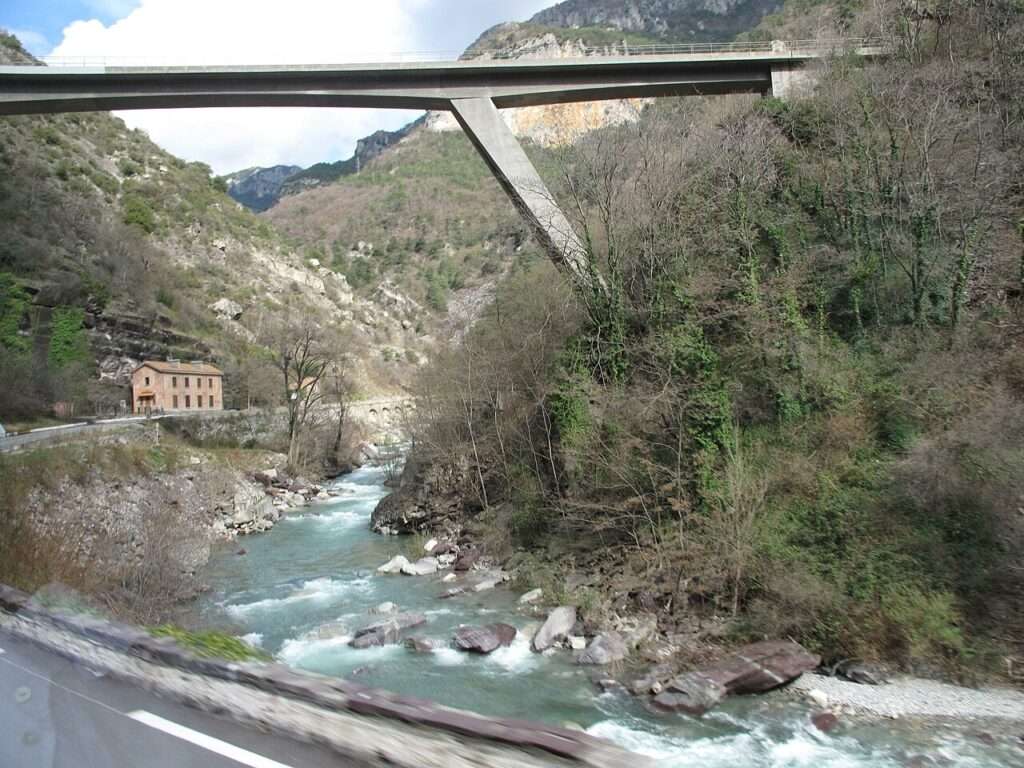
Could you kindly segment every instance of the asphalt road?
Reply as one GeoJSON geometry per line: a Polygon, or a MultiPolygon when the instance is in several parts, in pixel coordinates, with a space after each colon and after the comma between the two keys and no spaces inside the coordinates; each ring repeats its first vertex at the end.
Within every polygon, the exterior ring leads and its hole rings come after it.
{"type": "Polygon", "coordinates": [[[159,698],[153,693],[95,674],[60,657],[0,632],[0,768],[236,768],[249,765],[253,768],[345,768],[357,765],[324,749],[261,732],[159,698]]]}

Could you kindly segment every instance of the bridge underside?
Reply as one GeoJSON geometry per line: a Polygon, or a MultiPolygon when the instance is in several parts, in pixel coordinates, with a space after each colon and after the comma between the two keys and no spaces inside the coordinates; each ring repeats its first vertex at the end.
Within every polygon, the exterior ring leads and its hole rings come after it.
{"type": "Polygon", "coordinates": [[[770,93],[788,88],[809,56],[773,54],[626,57],[619,59],[389,65],[366,65],[332,69],[292,67],[202,68],[96,68],[0,67],[0,115],[167,108],[233,107],[342,107],[451,111],[508,195],[528,220],[555,265],[578,284],[591,288],[596,278],[588,268],[583,244],[497,109],[623,98],[742,93],[770,93]]]}

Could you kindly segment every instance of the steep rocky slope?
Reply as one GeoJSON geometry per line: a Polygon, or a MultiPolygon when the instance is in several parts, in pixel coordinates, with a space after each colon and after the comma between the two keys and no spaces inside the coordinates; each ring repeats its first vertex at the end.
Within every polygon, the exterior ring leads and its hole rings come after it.
{"type": "Polygon", "coordinates": [[[778,0],[628,0],[566,0],[535,15],[529,23],[565,28],[598,27],[643,34],[667,41],[720,41],[727,40],[757,25],[765,15],[776,12],[783,4],[778,0]]]}

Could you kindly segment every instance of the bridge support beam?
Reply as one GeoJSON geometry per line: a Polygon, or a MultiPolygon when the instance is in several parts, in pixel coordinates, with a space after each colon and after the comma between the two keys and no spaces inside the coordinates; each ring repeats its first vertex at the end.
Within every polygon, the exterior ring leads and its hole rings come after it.
{"type": "Polygon", "coordinates": [[[808,89],[814,84],[814,76],[801,62],[800,64],[780,63],[773,63],[771,67],[771,96],[780,99],[787,99],[798,94],[803,90],[808,89]]]}
{"type": "Polygon", "coordinates": [[[451,100],[452,112],[501,185],[532,226],[541,243],[556,266],[579,286],[589,289],[602,284],[600,277],[589,268],[585,246],[564,214],[490,98],[473,98],[451,100]]]}

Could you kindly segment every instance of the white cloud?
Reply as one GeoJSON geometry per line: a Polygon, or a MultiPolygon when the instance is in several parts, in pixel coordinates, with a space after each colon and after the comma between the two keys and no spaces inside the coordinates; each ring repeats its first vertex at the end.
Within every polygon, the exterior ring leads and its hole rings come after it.
{"type": "MultiPolygon", "coordinates": [[[[165,0],[144,0],[125,17],[109,25],[96,20],[72,22],[64,31],[64,39],[53,52],[54,56],[95,56],[140,58],[159,63],[336,63],[380,60],[385,53],[416,50],[414,13],[426,0],[165,0]]],[[[156,110],[119,113],[129,125],[145,129],[157,143],[180,156],[209,162],[219,174],[252,165],[287,163],[306,164],[349,156],[357,139],[380,128],[395,128],[415,118],[416,113],[375,110],[293,109],[251,109],[156,110]]]]}

